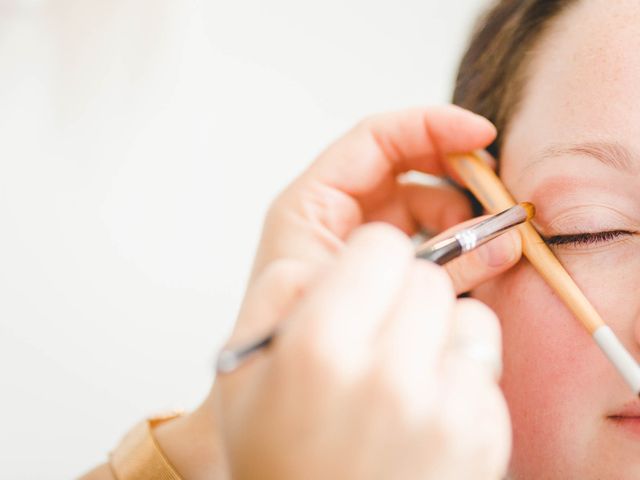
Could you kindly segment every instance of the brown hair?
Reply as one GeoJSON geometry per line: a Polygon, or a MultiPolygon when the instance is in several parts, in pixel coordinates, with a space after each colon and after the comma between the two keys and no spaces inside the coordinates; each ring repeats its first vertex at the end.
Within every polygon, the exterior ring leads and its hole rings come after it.
{"type": "Polygon", "coordinates": [[[550,22],[569,6],[575,4],[577,0],[497,0],[477,24],[468,47],[459,67],[452,102],[490,119],[498,129],[498,136],[489,149],[495,157],[499,157],[501,145],[510,120],[517,109],[521,99],[527,76],[526,68],[530,57],[529,53],[550,22]]]}

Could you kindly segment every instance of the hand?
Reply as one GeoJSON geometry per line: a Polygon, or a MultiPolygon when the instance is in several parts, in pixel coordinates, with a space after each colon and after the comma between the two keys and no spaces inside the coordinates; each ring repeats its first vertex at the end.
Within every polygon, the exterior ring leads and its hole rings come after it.
{"type": "Polygon", "coordinates": [[[260,316],[279,317],[289,310],[284,327],[268,351],[256,356],[235,372],[218,377],[222,430],[233,479],[410,479],[498,479],[505,473],[510,447],[509,417],[491,366],[466,357],[462,348],[455,348],[458,335],[500,356],[500,333],[497,320],[488,308],[474,300],[457,301],[449,278],[442,268],[414,258],[413,245],[400,231],[380,224],[360,228],[326,269],[311,279],[300,261],[281,260],[268,266],[249,290],[240,321],[260,316]]]}
{"type": "MultiPolygon", "coordinates": [[[[422,227],[432,231],[441,231],[471,216],[471,209],[464,195],[452,188],[442,187],[429,188],[399,184],[395,179],[399,174],[412,169],[438,175],[449,173],[444,162],[444,154],[485,148],[495,137],[495,129],[487,120],[455,106],[423,108],[373,116],[363,121],[322,153],[316,161],[274,201],[268,213],[247,292],[230,344],[242,344],[267,333],[284,318],[318,274],[331,266],[349,234],[360,225],[374,221],[386,222],[411,235],[422,227]]],[[[214,406],[219,399],[217,382],[205,402],[182,422],[172,422],[157,433],[163,448],[186,478],[210,478],[215,470],[215,478],[224,478],[224,457],[217,439],[219,418],[214,406]],[[195,446],[191,440],[185,450],[184,438],[196,439],[195,446]]],[[[514,265],[520,257],[520,239],[516,234],[501,237],[446,266],[456,293],[461,293],[514,265]]],[[[225,384],[226,395],[233,395],[235,386],[242,395],[248,384],[233,380],[225,384]]]]}
{"type": "MultiPolygon", "coordinates": [[[[495,137],[495,129],[488,121],[460,108],[448,106],[435,108],[414,109],[401,112],[373,116],[363,121],[322,153],[316,161],[273,202],[266,219],[245,301],[229,344],[239,345],[265,334],[285,318],[316,276],[325,269],[330,269],[336,255],[342,250],[345,240],[354,229],[365,223],[379,221],[393,225],[407,234],[413,234],[421,228],[439,232],[472,216],[466,197],[453,188],[441,187],[430,188],[402,185],[395,181],[398,175],[411,169],[437,175],[449,174],[443,157],[448,153],[463,152],[486,147],[495,137]]],[[[520,257],[520,240],[515,232],[499,238],[446,266],[456,293],[461,293],[514,265],[520,257]]],[[[248,385],[240,374],[225,379],[224,391],[227,398],[243,395],[248,385]]],[[[221,385],[216,384],[208,403],[214,403],[221,385]]]]}

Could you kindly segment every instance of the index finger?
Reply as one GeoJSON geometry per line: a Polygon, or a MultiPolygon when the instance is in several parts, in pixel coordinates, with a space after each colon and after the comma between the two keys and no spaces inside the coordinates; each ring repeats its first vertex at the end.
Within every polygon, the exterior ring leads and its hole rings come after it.
{"type": "Polygon", "coordinates": [[[496,129],[487,119],[454,105],[416,108],[370,116],[323,152],[302,177],[311,178],[338,189],[354,197],[366,196],[379,185],[380,179],[387,175],[396,175],[411,170],[416,170],[437,175],[445,173],[444,154],[465,152],[485,147],[495,139],[496,129]]]}
{"type": "Polygon", "coordinates": [[[269,262],[285,257],[316,263],[332,256],[352,230],[371,219],[390,223],[410,234],[417,226],[412,212],[397,186],[397,175],[405,171],[416,170],[434,174],[445,173],[444,155],[475,150],[486,146],[495,138],[496,130],[488,120],[456,106],[449,106],[416,108],[373,116],[363,121],[325,150],[309,168],[280,195],[269,211],[254,265],[253,277],[269,262]]]}

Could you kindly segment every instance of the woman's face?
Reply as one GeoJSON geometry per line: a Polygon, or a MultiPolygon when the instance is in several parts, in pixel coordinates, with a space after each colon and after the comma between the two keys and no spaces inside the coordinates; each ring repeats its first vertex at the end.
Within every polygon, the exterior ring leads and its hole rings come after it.
{"type": "MultiPolygon", "coordinates": [[[[518,201],[530,200],[537,206],[536,226],[545,237],[555,237],[553,249],[582,290],[632,354],[640,361],[640,114],[640,3],[635,0],[584,0],[558,18],[535,50],[521,106],[512,122],[503,147],[500,176],[518,201]],[[605,236],[579,236],[575,235],[608,231],[616,232],[605,236]]],[[[608,362],[587,333],[525,259],[508,273],[472,292],[499,313],[503,326],[505,372],[502,383],[512,416],[514,443],[511,472],[514,479],[640,479],[640,403],[608,362]]]]}

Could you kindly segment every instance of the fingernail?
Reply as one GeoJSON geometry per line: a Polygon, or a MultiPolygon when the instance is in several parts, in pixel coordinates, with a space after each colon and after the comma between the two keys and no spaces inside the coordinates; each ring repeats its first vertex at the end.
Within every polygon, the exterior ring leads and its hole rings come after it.
{"type": "Polygon", "coordinates": [[[515,232],[509,232],[492,240],[480,248],[479,255],[486,265],[493,268],[501,267],[514,261],[517,255],[516,240],[513,236],[518,234],[515,232]]]}

